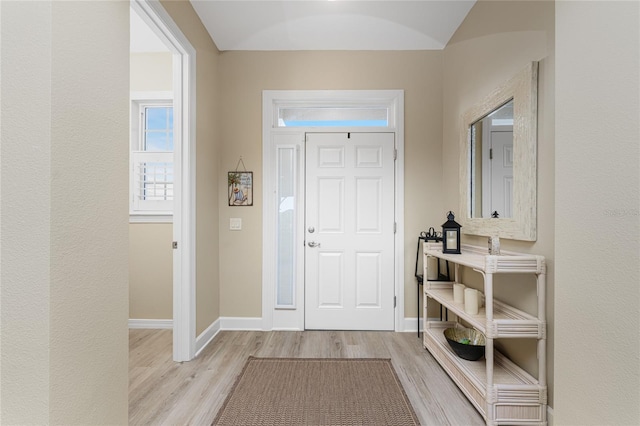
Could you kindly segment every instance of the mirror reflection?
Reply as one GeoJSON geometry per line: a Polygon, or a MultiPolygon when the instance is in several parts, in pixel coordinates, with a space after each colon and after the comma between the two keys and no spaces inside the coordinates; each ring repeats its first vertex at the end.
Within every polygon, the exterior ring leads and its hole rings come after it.
{"type": "Polygon", "coordinates": [[[513,122],[514,116],[513,97],[508,102],[498,107],[482,118],[470,125],[470,133],[469,155],[470,163],[469,176],[470,218],[513,218],[514,164],[513,122]]]}

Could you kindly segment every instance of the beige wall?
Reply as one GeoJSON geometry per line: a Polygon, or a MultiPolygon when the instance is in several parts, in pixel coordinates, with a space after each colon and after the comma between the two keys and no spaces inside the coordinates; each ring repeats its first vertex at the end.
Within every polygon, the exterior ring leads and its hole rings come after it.
{"type": "MultiPolygon", "coordinates": [[[[129,235],[129,319],[162,319],[169,320],[173,318],[173,252],[171,247],[173,227],[171,223],[131,223],[129,235]]],[[[173,81],[172,53],[168,52],[160,52],[144,53],[138,52],[130,54],[130,90],[134,92],[149,91],[149,92],[172,91],[173,81]]]]}
{"type": "Polygon", "coordinates": [[[218,228],[219,222],[218,179],[222,179],[219,172],[220,156],[220,116],[218,109],[222,104],[218,86],[222,84],[218,72],[219,52],[190,4],[187,0],[162,1],[162,5],[180,28],[196,51],[196,142],[195,146],[196,168],[196,331],[198,335],[220,317],[219,274],[220,250],[218,228]]]}
{"type": "Polygon", "coordinates": [[[555,365],[555,421],[562,425],[640,425],[640,148],[640,4],[636,2],[562,2],[556,6],[556,88],[556,244],[555,365]]]}
{"type": "MultiPolygon", "coordinates": [[[[445,169],[459,170],[459,141],[462,115],[474,105],[482,102],[485,96],[523,69],[532,61],[539,61],[538,108],[538,237],[535,243],[502,240],[503,249],[545,255],[547,262],[547,376],[549,387],[549,402],[553,407],[554,286],[554,121],[554,3],[546,1],[483,1],[477,2],[444,50],[444,85],[443,162],[445,169]]],[[[496,297],[533,314],[537,313],[535,281],[528,277],[499,276],[495,281],[496,297]]],[[[536,341],[518,340],[505,341],[497,345],[526,370],[537,376],[536,341]]],[[[442,193],[447,209],[463,211],[459,203],[459,181],[457,174],[443,180],[442,193]]],[[[480,288],[482,282],[480,274],[466,269],[463,273],[463,281],[480,288]]],[[[485,246],[486,238],[465,235],[462,242],[485,246]]]]}
{"type": "Polygon", "coordinates": [[[0,177],[1,181],[0,216],[1,231],[0,260],[1,269],[0,330],[1,353],[0,374],[0,422],[5,423],[47,423],[49,418],[49,351],[50,342],[49,319],[50,303],[49,290],[51,278],[49,267],[51,252],[50,229],[52,225],[50,212],[51,188],[47,185],[32,185],[35,177],[30,169],[40,170],[48,178],[51,174],[51,97],[40,94],[51,92],[51,59],[49,53],[52,47],[51,32],[51,7],[36,8],[34,4],[4,3],[0,4],[1,53],[1,114],[0,177]],[[26,331],[13,324],[28,324],[26,331]],[[33,122],[30,116],[39,116],[41,120],[33,122]],[[22,43],[27,43],[30,49],[23,49],[22,43]]]}
{"type": "Polygon", "coordinates": [[[221,316],[244,317],[261,317],[262,233],[262,90],[365,89],[405,89],[405,253],[405,316],[417,317],[414,271],[415,250],[418,232],[442,223],[443,213],[440,201],[441,169],[439,160],[441,156],[442,53],[438,51],[404,52],[359,52],[223,52],[220,57],[220,80],[222,84],[220,95],[223,148],[219,175],[220,211],[221,316]],[[227,171],[234,170],[241,155],[248,171],[254,171],[254,207],[228,207],[225,199],[227,171]],[[243,231],[228,231],[230,217],[242,217],[243,231]]]}
{"type": "Polygon", "coordinates": [[[129,227],[129,249],[130,257],[129,280],[129,319],[162,319],[169,320],[173,318],[172,312],[173,288],[172,269],[173,255],[171,246],[172,236],[172,225],[163,223],[149,224],[132,223],[129,227]]]}
{"type": "Polygon", "coordinates": [[[171,91],[173,84],[172,78],[173,56],[170,52],[136,52],[130,54],[130,91],[171,91]]]}
{"type": "Polygon", "coordinates": [[[1,339],[2,343],[1,424],[127,424],[128,365],[127,295],[128,253],[127,203],[128,137],[128,2],[3,2],[0,6],[2,18],[2,92],[1,197],[2,261],[1,339]]]}

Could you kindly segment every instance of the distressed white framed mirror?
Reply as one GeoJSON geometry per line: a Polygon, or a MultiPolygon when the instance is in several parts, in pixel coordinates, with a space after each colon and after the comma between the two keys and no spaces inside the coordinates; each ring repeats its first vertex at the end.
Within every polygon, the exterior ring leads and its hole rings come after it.
{"type": "Polygon", "coordinates": [[[460,143],[460,200],[462,213],[459,218],[464,234],[485,236],[498,236],[502,238],[529,241],[535,241],[537,236],[537,96],[538,62],[532,62],[510,80],[492,92],[478,104],[469,109],[463,116],[460,143]]]}

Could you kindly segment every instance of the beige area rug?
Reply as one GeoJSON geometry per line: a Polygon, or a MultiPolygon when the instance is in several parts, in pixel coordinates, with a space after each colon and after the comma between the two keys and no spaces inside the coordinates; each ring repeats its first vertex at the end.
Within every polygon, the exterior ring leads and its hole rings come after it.
{"type": "Polygon", "coordinates": [[[304,359],[282,358],[258,358],[250,357],[215,419],[213,425],[236,425],[240,426],[267,425],[419,425],[417,417],[389,359],[304,359]]]}

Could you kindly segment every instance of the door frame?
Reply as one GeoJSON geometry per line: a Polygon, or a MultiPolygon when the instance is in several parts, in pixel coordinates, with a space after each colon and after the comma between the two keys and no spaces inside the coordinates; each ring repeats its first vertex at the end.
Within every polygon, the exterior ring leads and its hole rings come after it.
{"type": "Polygon", "coordinates": [[[173,360],[179,362],[192,360],[195,356],[196,344],[195,240],[195,183],[196,103],[196,51],[171,17],[157,0],[131,0],[131,7],[165,43],[173,55],[174,156],[174,171],[175,201],[173,215],[173,241],[178,244],[173,255],[173,360]]]}
{"type": "Polygon", "coordinates": [[[396,302],[394,315],[395,331],[404,331],[404,90],[281,90],[277,91],[265,90],[263,95],[263,195],[262,282],[262,330],[304,330],[304,290],[304,206],[304,184],[305,134],[309,132],[341,132],[394,133],[397,154],[395,165],[395,211],[396,231],[394,237],[394,287],[396,302]],[[295,256],[296,280],[294,285],[298,303],[289,308],[276,307],[276,211],[278,204],[275,196],[277,187],[276,152],[279,143],[296,149],[297,202],[296,227],[299,231],[295,239],[295,256]],[[387,106],[389,113],[389,127],[361,127],[357,128],[331,127],[278,127],[278,109],[283,106],[305,107],[387,106]]]}

